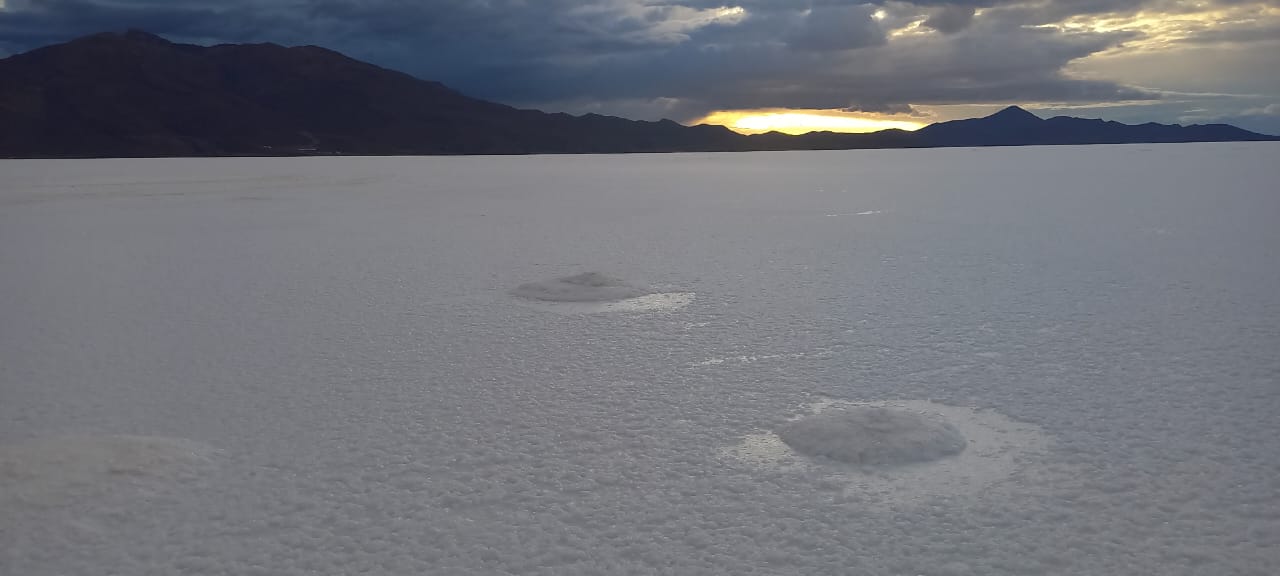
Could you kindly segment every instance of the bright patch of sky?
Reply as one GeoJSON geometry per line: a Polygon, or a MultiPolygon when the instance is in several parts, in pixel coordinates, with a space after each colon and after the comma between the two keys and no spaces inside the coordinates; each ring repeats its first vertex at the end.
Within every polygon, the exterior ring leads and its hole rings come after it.
{"type": "Polygon", "coordinates": [[[716,111],[692,123],[723,125],[740,133],[751,134],[775,131],[791,134],[799,134],[814,131],[826,131],[852,133],[864,133],[890,129],[913,130],[923,127],[924,123],[912,120],[893,119],[888,117],[830,110],[768,109],[762,110],[716,111]]]}

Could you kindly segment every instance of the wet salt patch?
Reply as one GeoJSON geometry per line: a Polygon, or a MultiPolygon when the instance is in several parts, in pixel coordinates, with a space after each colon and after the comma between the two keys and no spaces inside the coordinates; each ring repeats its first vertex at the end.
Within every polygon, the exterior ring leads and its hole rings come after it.
{"type": "Polygon", "coordinates": [[[115,436],[65,436],[42,438],[19,443],[0,446],[0,512],[28,506],[55,506],[80,497],[90,497],[122,487],[143,487],[162,483],[179,482],[200,474],[201,470],[212,464],[219,451],[202,443],[176,438],[119,435],[115,436]]]}
{"type": "Polygon", "coordinates": [[[923,400],[864,402],[828,400],[807,405],[805,413],[791,420],[790,426],[805,419],[825,412],[877,408],[913,413],[930,420],[945,423],[967,442],[961,452],[929,461],[880,465],[855,465],[827,458],[806,456],[792,448],[775,432],[764,432],[747,435],[738,443],[725,450],[727,456],[764,469],[823,475],[838,486],[844,497],[886,504],[920,503],[926,498],[971,495],[1011,477],[1048,448],[1048,439],[1037,426],[1012,420],[994,411],[945,405],[923,400]]]}

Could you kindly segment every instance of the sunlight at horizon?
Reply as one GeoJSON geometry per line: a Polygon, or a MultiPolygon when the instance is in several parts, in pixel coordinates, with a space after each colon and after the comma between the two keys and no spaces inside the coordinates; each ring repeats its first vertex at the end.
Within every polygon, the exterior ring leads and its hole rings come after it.
{"type": "Polygon", "coordinates": [[[901,119],[890,116],[833,110],[801,109],[779,109],[738,110],[718,110],[696,120],[691,124],[702,124],[721,125],[741,134],[756,134],[774,131],[793,135],[819,131],[847,133],[867,133],[890,129],[913,131],[923,127],[928,123],[913,119],[901,119]]]}

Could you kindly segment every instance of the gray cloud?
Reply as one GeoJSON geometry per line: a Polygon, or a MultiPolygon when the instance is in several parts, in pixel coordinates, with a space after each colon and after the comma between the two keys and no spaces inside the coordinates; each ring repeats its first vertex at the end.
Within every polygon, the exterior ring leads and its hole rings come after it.
{"type": "Polygon", "coordinates": [[[931,11],[929,16],[922,25],[946,34],[956,33],[966,28],[972,23],[976,10],[974,6],[958,5],[943,5],[931,11]]]}
{"type": "Polygon", "coordinates": [[[694,100],[716,108],[747,108],[777,106],[887,110],[907,104],[1043,100],[1068,101],[1121,98],[1152,98],[1156,95],[1107,82],[1070,79],[1060,72],[1066,62],[1097,52],[1133,36],[1126,34],[1061,34],[1051,30],[1010,27],[998,23],[976,23],[964,32],[949,36],[921,35],[853,50],[816,53],[796,53],[759,43],[744,42],[715,51],[685,45],[629,66],[594,72],[590,79],[565,77],[556,86],[567,94],[594,92],[599,99],[631,97],[667,97],[694,100]]]}
{"type": "Polygon", "coordinates": [[[799,25],[792,29],[786,38],[787,45],[800,50],[825,51],[836,51],[847,50],[882,44],[886,41],[885,32],[874,19],[873,15],[877,8],[872,4],[846,6],[836,5],[824,5],[814,6],[801,16],[799,25]]]}
{"type": "MultiPolygon", "coordinates": [[[[1048,101],[1065,102],[1158,99],[1158,94],[1107,80],[1071,78],[1062,71],[1070,63],[1141,37],[1133,33],[1067,32],[1034,26],[1076,15],[1146,11],[1185,12],[1195,3],[1176,0],[921,0],[917,1],[659,0],[9,0],[0,14],[0,52],[16,52],[98,31],[140,28],[177,40],[199,43],[263,41],[323,45],[365,60],[443,82],[471,94],[514,104],[684,119],[711,109],[766,107],[839,108],[887,112],[908,110],[911,104],[1048,101]],[[890,32],[913,23],[933,32],[890,37],[890,32]]],[[[1269,21],[1243,27],[1204,30],[1203,42],[1264,40],[1277,23],[1269,21]]],[[[1242,0],[1217,0],[1216,6],[1251,4],[1242,0]]]]}

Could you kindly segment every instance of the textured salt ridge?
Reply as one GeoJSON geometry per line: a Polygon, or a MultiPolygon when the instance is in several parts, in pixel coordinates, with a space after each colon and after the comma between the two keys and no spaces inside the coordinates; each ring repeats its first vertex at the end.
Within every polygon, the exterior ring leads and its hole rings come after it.
{"type": "Polygon", "coordinates": [[[957,429],[950,424],[932,419],[920,414],[879,407],[857,407],[849,409],[826,411],[791,423],[778,431],[780,439],[797,452],[810,456],[823,457],[850,464],[873,466],[896,465],[930,461],[958,454],[964,450],[966,441],[957,429]]]}
{"type": "Polygon", "coordinates": [[[513,295],[533,300],[563,303],[586,303],[613,302],[655,294],[657,292],[649,288],[628,284],[622,280],[608,276],[598,272],[588,272],[567,277],[523,284],[510,291],[513,295]]]}

